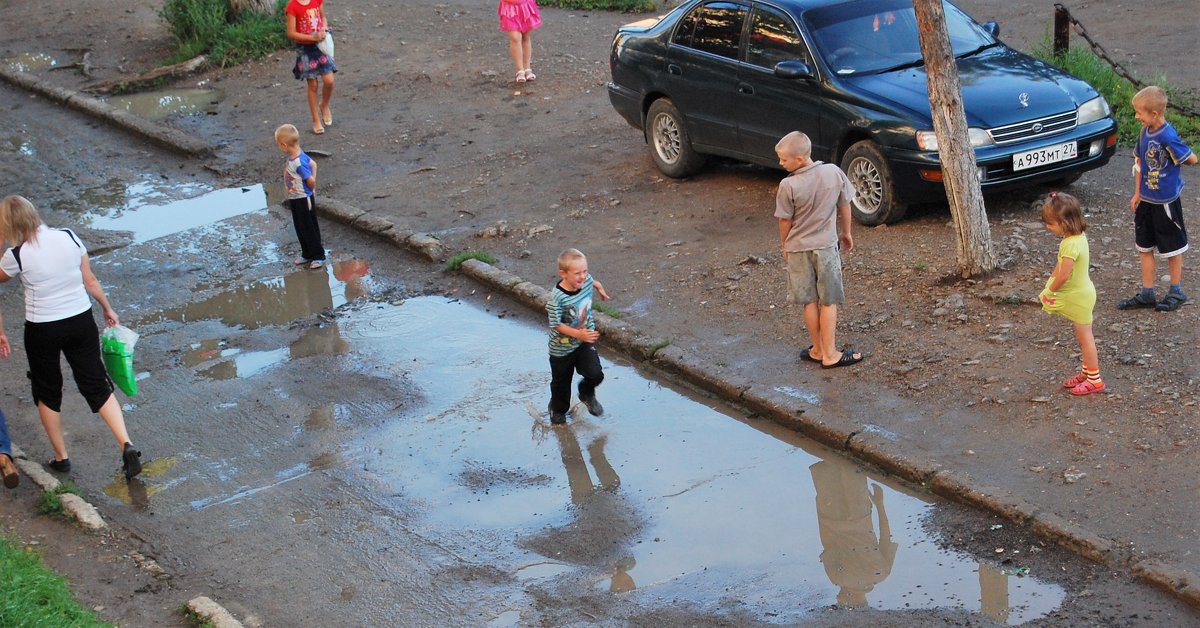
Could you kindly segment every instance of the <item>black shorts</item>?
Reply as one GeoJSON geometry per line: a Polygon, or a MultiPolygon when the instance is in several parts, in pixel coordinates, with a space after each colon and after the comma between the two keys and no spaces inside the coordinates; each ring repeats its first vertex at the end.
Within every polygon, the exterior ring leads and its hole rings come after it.
{"type": "Polygon", "coordinates": [[[1171,257],[1184,253],[1189,247],[1182,209],[1181,200],[1177,198],[1169,203],[1162,203],[1146,201],[1140,201],[1135,213],[1135,242],[1139,251],[1145,253],[1157,251],[1160,257],[1171,257]]]}
{"type": "Polygon", "coordinates": [[[34,403],[42,403],[55,412],[61,412],[63,379],[60,364],[61,357],[65,355],[79,390],[95,414],[115,390],[102,362],[98,329],[90,309],[77,315],[56,321],[39,323],[25,321],[24,342],[30,369],[28,375],[31,381],[34,403]]]}

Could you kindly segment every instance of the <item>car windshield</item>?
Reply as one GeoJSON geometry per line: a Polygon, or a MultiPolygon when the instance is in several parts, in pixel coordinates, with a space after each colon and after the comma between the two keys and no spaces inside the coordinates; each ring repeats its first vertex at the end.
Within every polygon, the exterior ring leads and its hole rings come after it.
{"type": "MultiPolygon", "coordinates": [[[[918,66],[923,63],[915,14],[911,0],[863,0],[836,4],[807,11],[804,19],[818,51],[833,73],[842,76],[867,73],[879,73],[918,66]]],[[[984,49],[997,43],[991,35],[972,19],[949,3],[943,3],[948,34],[955,56],[960,56],[984,49]]]]}

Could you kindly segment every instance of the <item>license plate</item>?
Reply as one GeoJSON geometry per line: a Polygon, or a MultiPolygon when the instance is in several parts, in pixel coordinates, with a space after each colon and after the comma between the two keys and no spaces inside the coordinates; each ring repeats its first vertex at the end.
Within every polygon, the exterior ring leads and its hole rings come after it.
{"type": "Polygon", "coordinates": [[[1019,171],[1068,160],[1075,158],[1078,154],[1077,142],[1072,141],[1061,144],[1019,153],[1013,156],[1013,171],[1019,171]]]}

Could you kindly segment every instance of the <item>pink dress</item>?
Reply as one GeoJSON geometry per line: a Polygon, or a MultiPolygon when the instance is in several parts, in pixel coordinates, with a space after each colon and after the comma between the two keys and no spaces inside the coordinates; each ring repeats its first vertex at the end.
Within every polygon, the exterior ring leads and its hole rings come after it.
{"type": "Polygon", "coordinates": [[[527,33],[541,26],[542,22],[536,0],[518,0],[511,2],[504,0],[500,0],[498,11],[500,22],[500,27],[503,31],[527,33]]]}

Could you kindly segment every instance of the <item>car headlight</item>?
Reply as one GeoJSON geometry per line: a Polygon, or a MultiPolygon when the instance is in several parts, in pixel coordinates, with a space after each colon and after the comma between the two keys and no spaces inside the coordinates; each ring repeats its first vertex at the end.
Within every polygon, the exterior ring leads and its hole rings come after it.
{"type": "MultiPolygon", "coordinates": [[[[975,128],[968,128],[968,137],[972,147],[978,147],[994,144],[994,141],[990,134],[985,129],[975,128]]],[[[916,135],[916,139],[918,146],[924,150],[931,151],[936,151],[940,148],[934,131],[918,131],[916,135]]]]}
{"type": "Polygon", "coordinates": [[[1106,118],[1111,115],[1111,109],[1103,96],[1098,96],[1086,102],[1078,108],[1077,119],[1077,124],[1085,124],[1106,118]]]}

